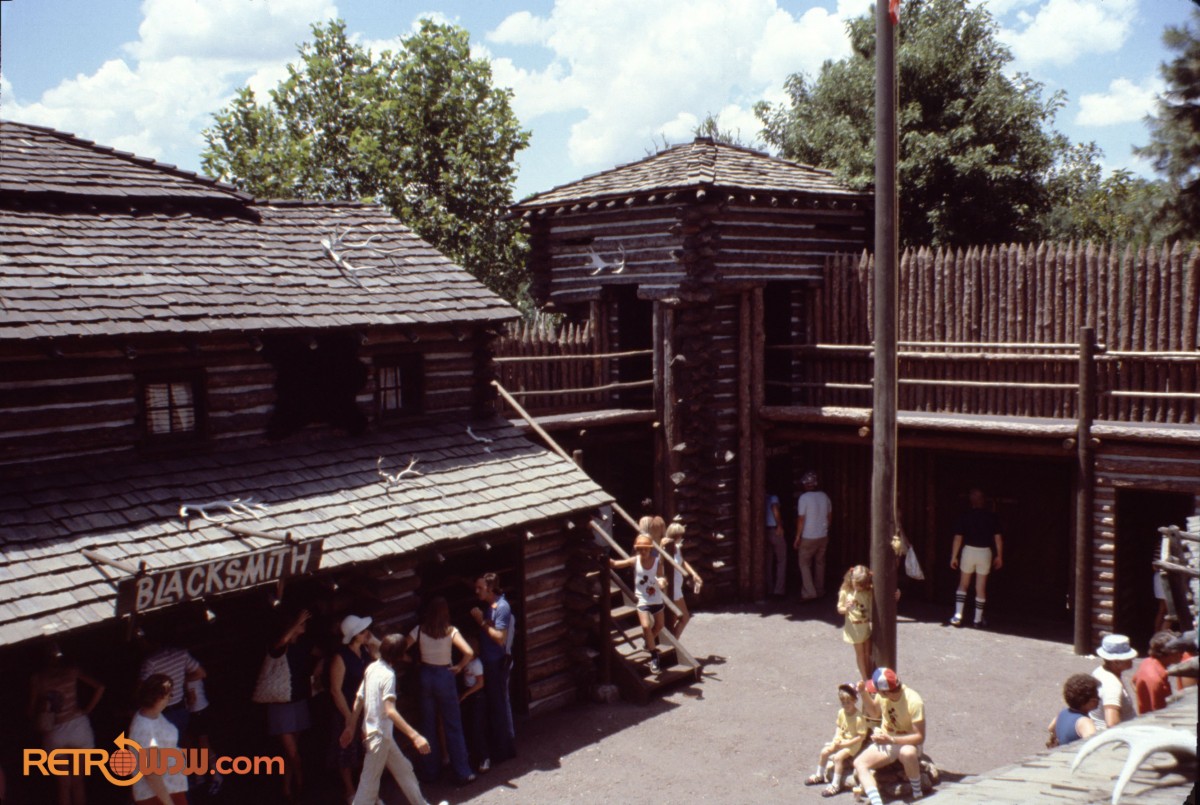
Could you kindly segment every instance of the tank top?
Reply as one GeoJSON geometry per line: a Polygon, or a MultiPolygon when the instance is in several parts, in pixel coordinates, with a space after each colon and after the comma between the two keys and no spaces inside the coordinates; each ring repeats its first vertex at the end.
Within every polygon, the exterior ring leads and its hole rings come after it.
{"type": "Polygon", "coordinates": [[[1089,715],[1065,707],[1059,714],[1055,723],[1055,730],[1057,741],[1060,746],[1070,743],[1079,739],[1076,729],[1076,722],[1081,718],[1087,718],[1089,715]]]}
{"type": "Polygon", "coordinates": [[[652,606],[664,604],[664,599],[657,580],[659,560],[656,555],[649,569],[643,569],[640,555],[635,557],[635,589],[638,606],[652,606]]]}
{"type": "Polygon", "coordinates": [[[367,662],[363,657],[362,650],[356,652],[344,645],[338,648],[338,654],[342,658],[345,668],[341,689],[344,698],[352,705],[363,678],[367,662]]]}

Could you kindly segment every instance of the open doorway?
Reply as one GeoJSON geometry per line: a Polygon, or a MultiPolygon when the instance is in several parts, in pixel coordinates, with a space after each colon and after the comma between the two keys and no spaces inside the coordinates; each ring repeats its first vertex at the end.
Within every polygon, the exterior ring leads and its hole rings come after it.
{"type": "Polygon", "coordinates": [[[1138,650],[1144,652],[1152,635],[1158,603],[1153,594],[1153,570],[1151,564],[1161,544],[1158,528],[1172,524],[1183,526],[1187,517],[1193,513],[1193,498],[1192,494],[1144,490],[1117,490],[1115,564],[1114,631],[1126,634],[1138,650]]]}

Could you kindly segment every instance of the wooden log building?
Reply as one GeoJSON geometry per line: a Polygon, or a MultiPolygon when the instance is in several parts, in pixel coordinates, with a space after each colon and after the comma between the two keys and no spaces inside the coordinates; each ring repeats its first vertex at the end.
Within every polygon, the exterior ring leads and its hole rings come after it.
{"type": "Polygon", "coordinates": [[[534,713],[561,705],[596,680],[587,649],[568,634],[567,587],[591,569],[575,557],[594,546],[590,523],[612,499],[572,463],[535,444],[494,413],[492,352],[495,335],[517,312],[375,204],[258,201],[223,184],[51,129],[0,121],[0,676],[0,763],[20,770],[19,748],[39,745],[25,712],[29,675],[51,642],[109,689],[93,719],[101,746],[128,726],[138,661],[133,637],[141,627],[188,646],[209,670],[208,686],[225,750],[264,753],[246,707],[262,657],[283,612],[309,607],[316,641],[329,641],[346,613],[372,616],[380,634],[414,625],[420,604],[436,593],[449,597],[454,621],[466,628],[475,577],[497,571],[517,615],[513,693],[516,710],[534,713]]]}
{"type": "MultiPolygon", "coordinates": [[[[872,199],[841,186],[826,172],[701,138],[528,198],[514,208],[528,226],[535,297],[593,339],[591,355],[578,347],[579,330],[515,331],[499,347],[501,378],[564,443],[582,451],[583,466],[628,506],[649,495],[658,509],[681,517],[689,527],[689,560],[715,575],[714,597],[756,599],[764,593],[763,500],[778,493],[791,520],[803,470],[818,469],[835,506],[827,583],[869,556],[872,261],[867,253],[872,199]]],[[[958,574],[947,566],[954,522],[972,486],[983,487],[1005,525],[1005,567],[990,583],[989,616],[1000,626],[1036,619],[1075,629],[1077,645],[1092,647],[1103,631],[1124,631],[1144,645],[1153,625],[1152,558],[1160,528],[1200,510],[1200,358],[1196,337],[1200,306],[1200,249],[1176,245],[1157,250],[1045,244],[907,252],[900,265],[899,521],[927,571],[925,582],[904,582],[911,595],[951,605],[958,574]]]]}

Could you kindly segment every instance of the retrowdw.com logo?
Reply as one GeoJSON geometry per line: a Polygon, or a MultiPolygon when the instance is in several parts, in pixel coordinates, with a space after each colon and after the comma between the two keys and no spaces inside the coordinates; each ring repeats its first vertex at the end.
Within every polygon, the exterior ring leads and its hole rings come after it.
{"type": "MultiPolygon", "coordinates": [[[[99,772],[111,783],[118,786],[132,786],[146,775],[164,775],[177,774],[203,776],[210,772],[209,750],[150,747],[145,748],[121,733],[113,742],[117,749],[111,751],[103,749],[24,749],[23,770],[25,777],[39,772],[42,776],[88,776],[99,772]]],[[[283,775],[285,766],[282,756],[234,757],[220,756],[212,765],[212,770],[222,775],[283,775]]]]}

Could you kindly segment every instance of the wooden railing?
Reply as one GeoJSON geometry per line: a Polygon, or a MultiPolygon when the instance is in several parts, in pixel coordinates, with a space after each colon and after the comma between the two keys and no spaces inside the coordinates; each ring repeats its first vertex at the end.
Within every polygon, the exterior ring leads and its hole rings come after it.
{"type": "MultiPolygon", "coordinates": [[[[1079,345],[1055,343],[1015,343],[911,341],[898,344],[899,410],[925,412],[1076,419],[1080,392],[1079,345]]],[[[1162,352],[1107,350],[1100,346],[1096,356],[1097,420],[1142,423],[1195,423],[1200,416],[1200,351],[1162,352]]],[[[792,353],[798,359],[788,362],[792,377],[767,376],[768,398],[778,405],[871,407],[873,350],[870,345],[815,344],[767,346],[768,352],[792,353]]]]}
{"type": "MultiPolygon", "coordinates": [[[[605,352],[596,351],[590,324],[557,324],[544,317],[511,325],[509,331],[498,340],[495,358],[499,382],[523,405],[533,413],[570,412],[627,406],[631,394],[638,390],[651,390],[654,383],[651,366],[653,351],[648,349],[605,352]]],[[[649,400],[650,393],[642,392],[642,396],[649,400]]]]}

